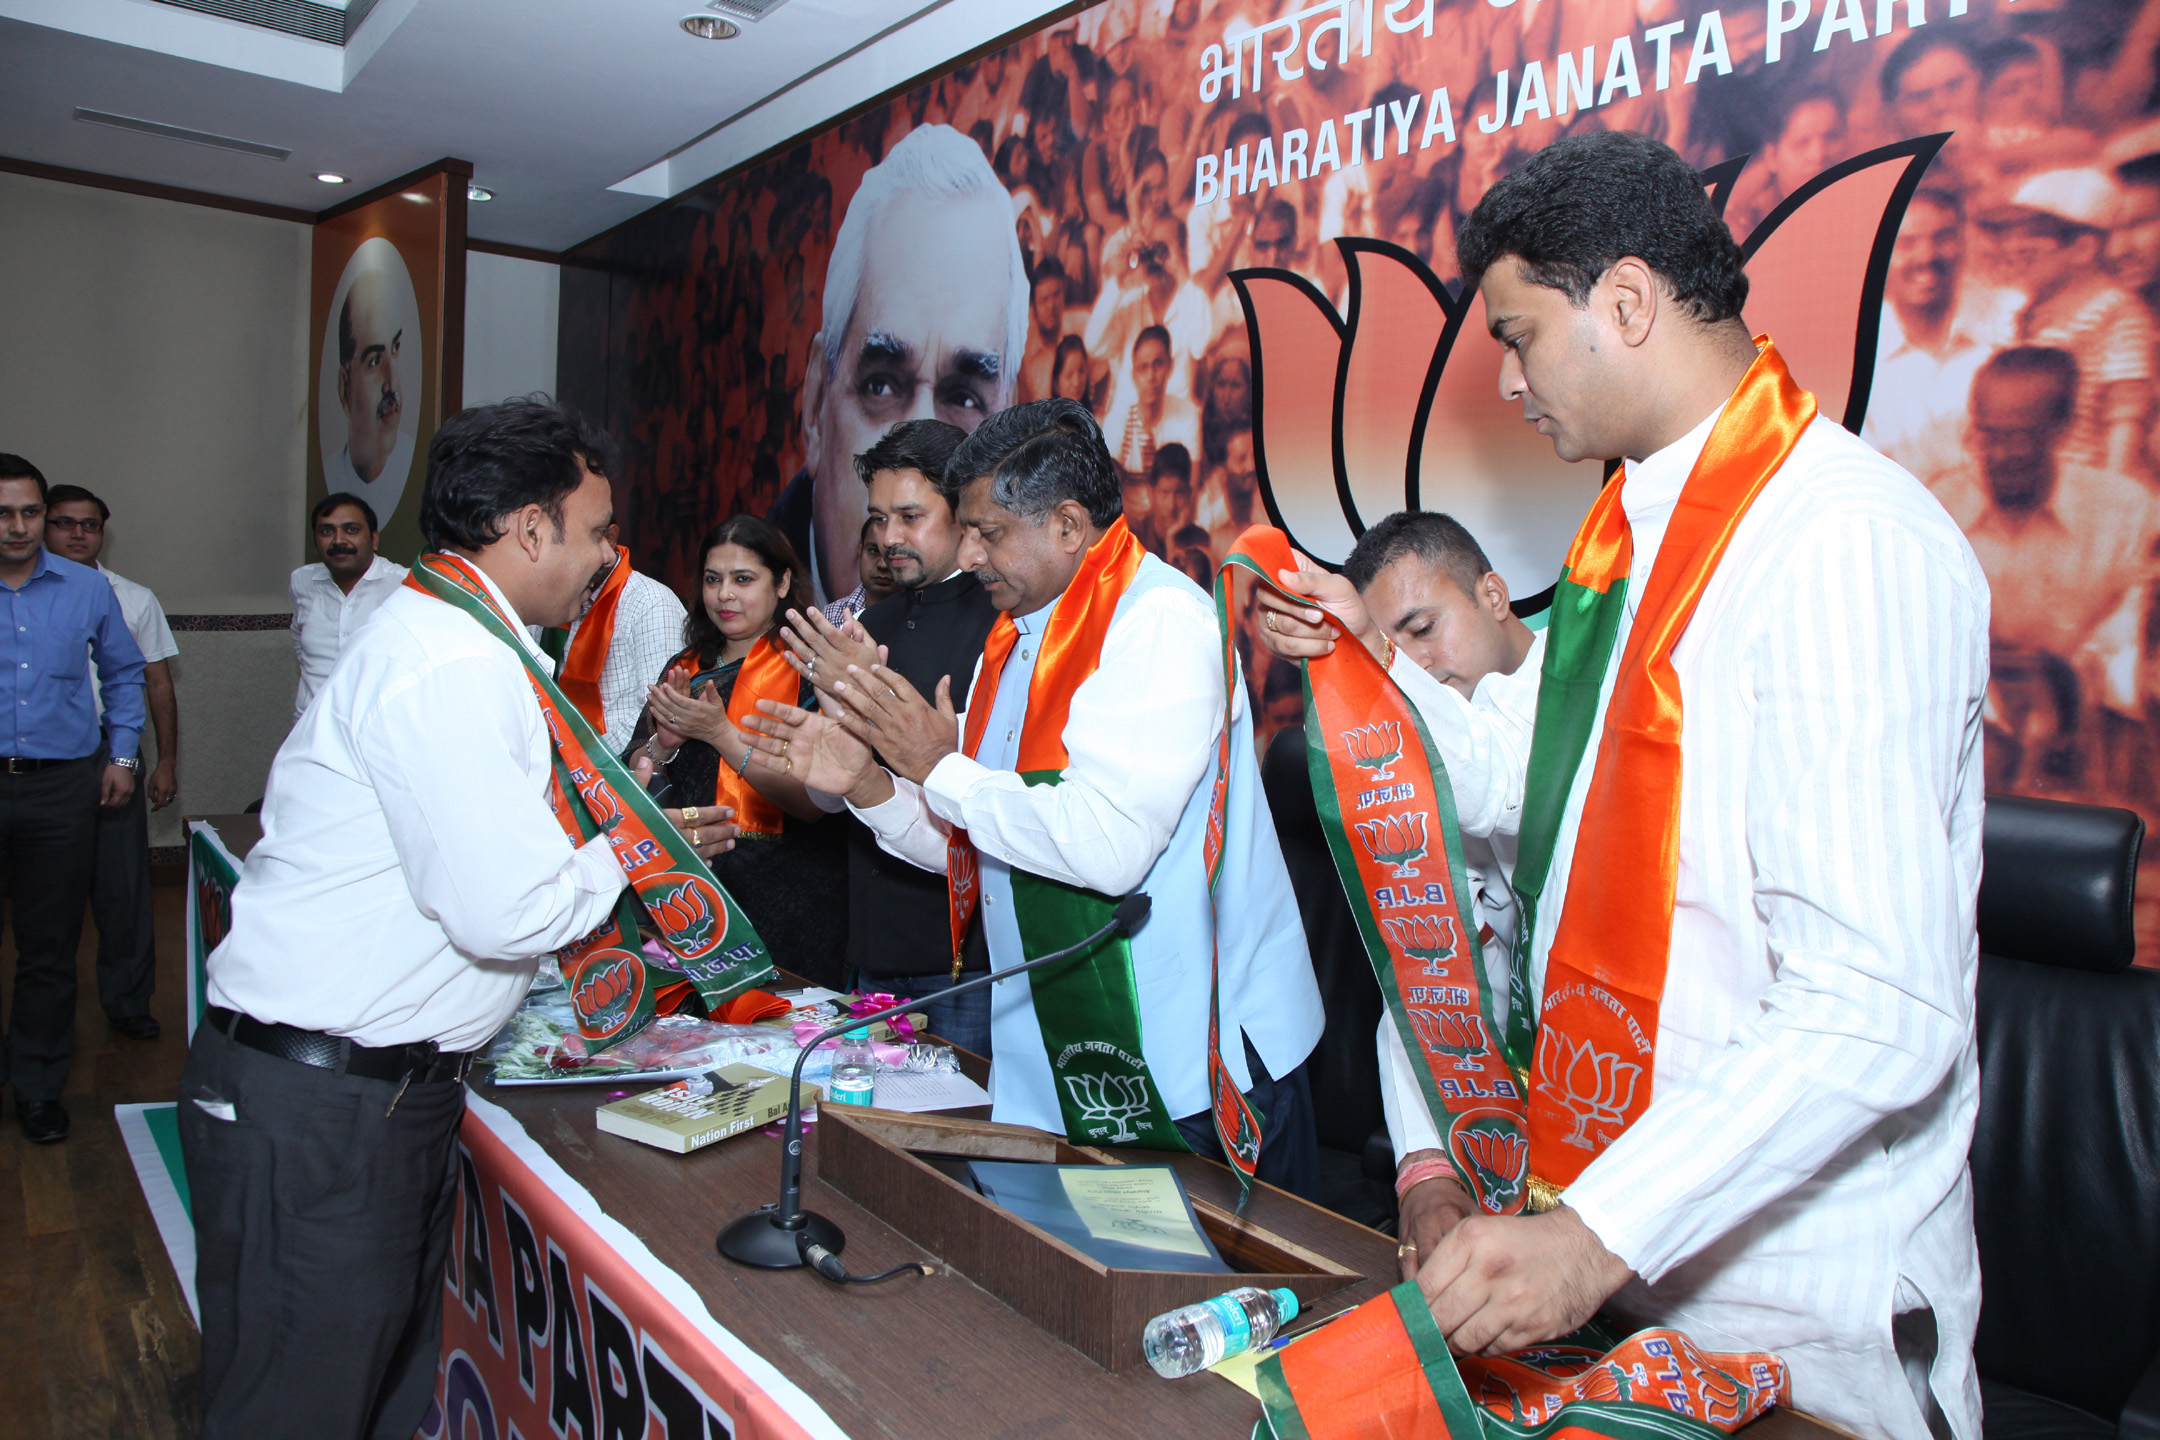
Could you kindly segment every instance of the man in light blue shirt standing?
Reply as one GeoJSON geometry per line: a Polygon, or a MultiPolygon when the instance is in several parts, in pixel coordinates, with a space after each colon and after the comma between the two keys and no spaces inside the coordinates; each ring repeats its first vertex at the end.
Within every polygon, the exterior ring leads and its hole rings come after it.
{"type": "Polygon", "coordinates": [[[112,587],[100,572],[44,550],[47,483],[35,466],[18,456],[0,453],[0,726],[0,867],[7,875],[19,959],[4,1043],[0,1041],[0,1083],[13,1083],[19,1121],[30,1142],[49,1145],[68,1138],[70,1120],[60,1101],[73,1056],[78,947],[94,863],[98,808],[123,806],[133,794],[145,711],[142,654],[129,632],[112,587]],[[100,723],[88,667],[96,661],[108,763],[99,767],[100,723]]]}

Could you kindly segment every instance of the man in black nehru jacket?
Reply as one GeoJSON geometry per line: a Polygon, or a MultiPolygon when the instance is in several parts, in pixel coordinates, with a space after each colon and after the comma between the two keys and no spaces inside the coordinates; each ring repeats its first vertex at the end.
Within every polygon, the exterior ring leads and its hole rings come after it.
{"type": "MultiPolygon", "coordinates": [[[[874,646],[887,650],[885,662],[927,695],[949,675],[954,708],[964,710],[973,673],[998,612],[975,575],[957,567],[960,528],[937,483],[965,432],[946,422],[925,419],[900,422],[853,462],[867,488],[871,533],[880,538],[899,593],[866,608],[857,619],[868,641],[835,630],[822,616],[791,611],[786,636],[801,669],[831,674],[877,662],[874,646]]],[[[929,998],[959,981],[952,948],[945,879],[884,853],[866,826],[849,819],[849,959],[858,988],[929,998]]],[[[984,1057],[990,1054],[990,991],[987,987],[948,1002],[931,998],[926,1008],[934,1032],[984,1057]]],[[[974,972],[988,967],[978,927],[971,935],[963,969],[974,972]]],[[[835,796],[826,803],[838,811],[843,803],[835,796]]]]}

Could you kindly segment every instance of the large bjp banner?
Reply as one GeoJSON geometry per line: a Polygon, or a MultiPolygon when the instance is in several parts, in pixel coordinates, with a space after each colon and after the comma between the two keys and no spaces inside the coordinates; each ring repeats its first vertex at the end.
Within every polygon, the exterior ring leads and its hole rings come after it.
{"type": "MultiPolygon", "coordinates": [[[[1365,528],[1402,507],[1451,512],[1477,536],[1523,612],[1537,612],[1604,469],[1563,463],[1497,392],[1499,352],[1453,261],[1456,228],[1495,179],[1563,133],[1616,127],[1656,135],[1691,160],[1749,259],[1751,328],[1770,333],[1822,407],[1919,476],[1966,530],[1994,586],[1995,676],[1987,715],[1990,788],[2130,805],[2160,821],[2160,585],[2155,585],[2154,304],[2160,301],[2160,0],[1105,0],[580,246],[565,281],[563,392],[626,442],[631,476],[619,507],[640,559],[687,593],[704,529],[739,510],[772,516],[805,554],[824,597],[857,586],[867,508],[850,460],[898,419],[936,415],[968,429],[1005,404],[1057,394],[1090,404],[1125,475],[1127,514],[1144,543],[1203,583],[1247,522],[1272,518],[1321,561],[1340,563],[1365,528]]],[[[1299,713],[1294,672],[1248,661],[1265,732],[1299,713]]]]}

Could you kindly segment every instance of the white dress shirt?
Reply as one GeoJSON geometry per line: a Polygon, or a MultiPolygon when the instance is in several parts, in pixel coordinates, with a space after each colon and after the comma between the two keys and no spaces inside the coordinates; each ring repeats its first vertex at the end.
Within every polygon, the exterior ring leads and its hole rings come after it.
{"type": "MultiPolygon", "coordinates": [[[[232,898],[232,931],[207,960],[209,1001],[267,1021],[334,1033],[371,1047],[434,1040],[447,1051],[475,1050],[500,1029],[527,991],[538,958],[586,936],[606,918],[626,880],[603,835],[575,849],[548,808],[552,751],[545,721],[520,659],[473,617],[425,593],[399,588],[358,636],[283,745],[271,768],[262,814],[263,837],[248,857],[232,898]]],[[[494,592],[523,644],[529,641],[500,591],[494,592]]]]}
{"type": "MultiPolygon", "coordinates": [[[[604,741],[610,753],[618,756],[629,743],[647,701],[647,689],[661,679],[664,665],[684,648],[685,607],[673,591],[659,581],[632,570],[618,598],[614,627],[599,683],[604,719],[604,741]]],[[[584,616],[570,627],[570,639],[574,641],[584,616]]]]}
{"type": "MultiPolygon", "coordinates": [[[[1482,933],[1481,956],[1495,1023],[1505,1026],[1518,904],[1512,888],[1522,795],[1498,777],[1526,769],[1547,634],[1541,629],[1514,672],[1486,674],[1468,698],[1432,677],[1399,650],[1389,675],[1421,713],[1448,772],[1463,833],[1463,861],[1473,909],[1463,918],[1482,933]]],[[[1397,1159],[1425,1149],[1444,1149],[1393,1015],[1383,1010],[1376,1033],[1383,1073],[1382,1102],[1390,1137],[1397,1159]]]]}
{"type": "Polygon", "coordinates": [[[292,633],[299,675],[294,714],[296,723],[353,637],[382,603],[401,586],[408,573],[407,567],[390,562],[378,554],[349,594],[342,590],[321,562],[297,568],[291,575],[292,633]]]}
{"type": "MultiPolygon", "coordinates": [[[[979,853],[983,924],[993,971],[1019,964],[1024,953],[1012,899],[1013,868],[1116,897],[1144,888],[1154,904],[1148,921],[1131,941],[1142,1023],[1143,1056],[1173,1118],[1206,1111],[1209,960],[1221,924],[1221,1055],[1241,1091],[1252,1084],[1239,1035],[1249,1038],[1270,1074],[1280,1078],[1305,1060],[1320,1036],[1324,1017],[1304,935],[1258,775],[1242,684],[1237,699],[1225,844],[1219,923],[1201,856],[1225,700],[1221,642],[1212,602],[1185,576],[1149,555],[1117,608],[1094,673],[1075,690],[1063,736],[1069,759],[1061,784],[1029,786],[1013,768],[1039,641],[1055,605],[1014,620],[1021,633],[990,697],[971,686],[971,702],[992,705],[977,757],[947,755],[920,786],[896,778],[896,794],[881,806],[856,811],[890,853],[928,870],[944,871],[949,830],[964,827],[979,853]]],[[[994,1118],[1063,1133],[1064,1123],[1030,987],[1017,981],[993,987],[994,1118]]]]}
{"type": "MultiPolygon", "coordinates": [[[[100,564],[95,567],[111,584],[127,627],[146,663],[154,663],[177,655],[179,650],[159,601],[149,588],[120,576],[100,564]]],[[[89,663],[92,693],[99,716],[104,712],[95,659],[89,663]]]]}
{"type": "MultiPolygon", "coordinates": [[[[1980,1299],[1967,1156],[1978,1096],[1973,1011],[1982,792],[1980,715],[1988,673],[1989,591],[1968,543],[1913,477],[1831,422],[1818,418],[1743,518],[1672,656],[1684,702],[1677,896],[1649,1108],[1566,1189],[1565,1201],[1638,1276],[1610,1304],[1631,1322],[1677,1326],[1714,1351],[1773,1350],[1791,1363],[1795,1405],[1855,1434],[1926,1440],[1930,1432],[1892,1336],[1894,1314],[1932,1308],[1938,1339],[1927,1385],[1959,1440],[1979,1440],[1978,1386],[1970,1358],[1980,1299]]],[[[1600,727],[1641,594],[1678,495],[1716,416],[1664,450],[1629,466],[1623,500],[1635,541],[1626,610],[1599,704],[1600,727]]],[[[1568,797],[1532,944],[1534,994],[1560,919],[1597,745],[1594,734],[1568,797]]],[[[1501,795],[1501,824],[1518,824],[1523,768],[1481,777],[1448,756],[1457,789],[1501,795]]],[[[1448,716],[1425,711],[1437,743],[1448,716]]]]}

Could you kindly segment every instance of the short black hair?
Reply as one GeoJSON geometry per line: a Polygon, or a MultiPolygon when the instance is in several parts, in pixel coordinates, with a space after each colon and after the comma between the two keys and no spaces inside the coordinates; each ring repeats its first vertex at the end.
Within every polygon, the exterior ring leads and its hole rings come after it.
{"type": "Polygon", "coordinates": [[[953,453],[940,488],[957,510],[958,496],[971,481],[993,476],[992,497],[1000,506],[1033,520],[1043,516],[1065,499],[1078,501],[1094,525],[1107,529],[1122,514],[1122,487],[1100,428],[1089,408],[1077,400],[1060,397],[1012,406],[987,418],[953,453]]]}
{"type": "Polygon", "coordinates": [[[1488,190],[1461,227],[1456,248],[1464,285],[1475,288],[1490,267],[1509,255],[1520,259],[1531,282],[1565,292],[1578,307],[1586,304],[1593,286],[1619,259],[1638,257],[1671,288],[1675,300],[1701,323],[1712,324],[1738,318],[1750,289],[1738,244],[1712,206],[1698,175],[1676,151],[1650,137],[1627,131],[1593,131],[1567,136],[1543,148],[1488,190]]]}
{"type": "Polygon", "coordinates": [[[2022,344],[1999,351],[1981,366],[1975,377],[1973,394],[1977,397],[1979,379],[2002,376],[2041,377],[2054,382],[2058,397],[2053,423],[2066,425],[2074,414],[2076,393],[2079,381],[2079,366],[2073,354],[2059,348],[2022,344]]]}
{"type": "Polygon", "coordinates": [[[956,449],[966,438],[966,432],[947,422],[928,418],[897,422],[868,449],[853,458],[856,475],[866,486],[878,471],[918,471],[934,485],[941,485],[948,465],[956,449]]]}
{"type": "Polygon", "coordinates": [[[1440,512],[1400,511],[1386,517],[1362,534],[1344,563],[1343,573],[1361,593],[1371,586],[1383,570],[1406,556],[1415,556],[1448,573],[1467,596],[1475,596],[1475,587],[1493,567],[1472,534],[1451,516],[1440,512]]]}
{"type": "Polygon", "coordinates": [[[1069,277],[1061,262],[1054,255],[1044,258],[1037,263],[1030,277],[1030,289],[1048,279],[1055,279],[1069,288],[1069,277]]]}
{"type": "Polygon", "coordinates": [[[463,410],[444,420],[431,441],[419,517],[424,541],[431,550],[448,546],[471,550],[483,549],[503,535],[507,517],[528,505],[540,505],[561,532],[564,500],[580,485],[579,459],[595,474],[612,477],[617,468],[614,441],[576,413],[541,394],[463,410]]]}
{"type": "Polygon", "coordinates": [[[1971,64],[1977,76],[1986,72],[1980,52],[1962,36],[1950,30],[1930,27],[1925,31],[1914,31],[1892,51],[1885,61],[1879,77],[1880,94],[1885,102],[1895,103],[1905,74],[1925,56],[1939,49],[1954,49],[1971,64]]]}
{"type": "Polygon", "coordinates": [[[102,520],[109,521],[111,512],[104,501],[85,487],[71,484],[62,484],[49,487],[44,494],[48,510],[61,504],[86,502],[96,505],[102,520]]]}
{"type": "Polygon", "coordinates": [[[352,363],[357,347],[352,325],[350,292],[341,304],[338,321],[338,352],[340,369],[352,363]]]}
{"type": "Polygon", "coordinates": [[[45,501],[48,494],[48,484],[41,471],[24,457],[12,453],[0,452],[0,480],[19,479],[25,478],[34,480],[38,487],[41,503],[45,501]]]}
{"type": "Polygon", "coordinates": [[[1157,449],[1152,459],[1151,472],[1158,481],[1166,474],[1172,474],[1189,483],[1191,479],[1193,467],[1189,449],[1182,442],[1172,442],[1157,449]]]}
{"type": "Polygon", "coordinates": [[[380,527],[377,515],[367,501],[356,495],[346,492],[333,492],[314,505],[311,510],[309,520],[310,529],[337,509],[349,506],[357,508],[363,515],[371,533],[379,533],[380,527]]]}

